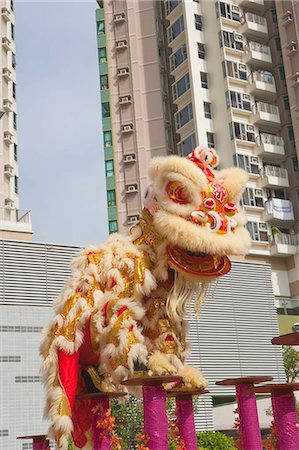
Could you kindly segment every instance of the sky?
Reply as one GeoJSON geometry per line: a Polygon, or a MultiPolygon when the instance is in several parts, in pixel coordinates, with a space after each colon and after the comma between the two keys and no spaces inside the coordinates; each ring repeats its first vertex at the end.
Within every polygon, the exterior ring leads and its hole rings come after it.
{"type": "Polygon", "coordinates": [[[20,181],[20,209],[31,209],[34,235],[32,240],[42,242],[85,245],[100,243],[106,239],[108,234],[104,167],[100,109],[100,100],[95,13],[97,2],[25,2],[15,1],[17,76],[18,139],[20,181]]]}

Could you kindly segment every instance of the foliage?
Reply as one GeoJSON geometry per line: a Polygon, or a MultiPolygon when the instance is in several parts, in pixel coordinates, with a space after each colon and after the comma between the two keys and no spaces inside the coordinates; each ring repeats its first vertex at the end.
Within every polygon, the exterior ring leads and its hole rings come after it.
{"type": "Polygon", "coordinates": [[[69,438],[68,441],[68,450],[73,450],[73,443],[72,438],[69,438]]]}
{"type": "Polygon", "coordinates": [[[276,450],[277,446],[276,445],[276,438],[275,425],[273,420],[272,419],[270,429],[270,433],[267,437],[267,438],[262,441],[263,447],[267,450],[276,450]]]}
{"type": "Polygon", "coordinates": [[[230,437],[220,432],[209,431],[205,431],[197,434],[197,441],[199,446],[207,450],[235,450],[234,442],[233,438],[230,437]]]}
{"type": "Polygon", "coordinates": [[[115,419],[115,431],[117,435],[122,439],[121,448],[127,450],[131,448],[135,449],[137,445],[142,445],[137,442],[137,437],[140,437],[143,433],[143,405],[141,400],[129,395],[128,400],[124,403],[120,402],[115,399],[111,399],[111,412],[115,419]]]}
{"type": "Polygon", "coordinates": [[[291,383],[295,381],[299,374],[299,366],[298,353],[293,347],[289,346],[284,346],[283,349],[283,359],[284,365],[287,381],[289,383],[291,383]]]}

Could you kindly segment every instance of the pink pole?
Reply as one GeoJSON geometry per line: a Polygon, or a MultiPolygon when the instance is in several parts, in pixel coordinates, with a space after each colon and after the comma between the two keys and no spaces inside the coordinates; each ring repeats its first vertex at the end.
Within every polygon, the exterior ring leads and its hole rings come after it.
{"type": "Polygon", "coordinates": [[[198,446],[197,441],[195,424],[192,398],[176,398],[176,412],[177,418],[180,437],[184,442],[187,450],[197,450],[198,446]]]}
{"type": "Polygon", "coordinates": [[[149,439],[148,444],[147,444],[150,450],[169,450],[168,441],[168,422],[166,410],[166,392],[163,386],[157,386],[143,386],[144,414],[144,430],[149,439]]]}
{"type": "Polygon", "coordinates": [[[257,405],[255,395],[254,393],[248,392],[248,388],[253,388],[253,384],[236,384],[236,395],[238,406],[240,421],[240,437],[242,445],[243,450],[262,450],[261,437],[258,418],[257,405]]]}
{"type": "Polygon", "coordinates": [[[293,393],[287,393],[283,395],[273,392],[272,397],[273,416],[274,416],[276,436],[277,440],[277,450],[295,450],[299,449],[299,432],[297,424],[297,418],[295,398],[293,393]]]}
{"type": "Polygon", "coordinates": [[[109,401],[108,397],[104,397],[96,400],[91,400],[91,409],[97,409],[98,405],[100,405],[100,409],[96,411],[96,412],[92,414],[92,426],[93,446],[93,450],[110,450],[111,437],[108,431],[104,429],[97,427],[98,421],[104,417],[109,408],[109,401]]]}
{"type": "Polygon", "coordinates": [[[50,449],[49,442],[46,438],[44,441],[34,441],[33,439],[33,450],[48,450],[50,449]]]}

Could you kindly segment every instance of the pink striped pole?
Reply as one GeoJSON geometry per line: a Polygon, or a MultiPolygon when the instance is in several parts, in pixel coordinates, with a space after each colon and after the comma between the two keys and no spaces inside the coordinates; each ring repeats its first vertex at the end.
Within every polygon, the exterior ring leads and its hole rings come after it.
{"type": "Polygon", "coordinates": [[[225,386],[229,386],[236,385],[236,394],[240,423],[240,438],[243,450],[262,450],[261,436],[259,424],[257,406],[255,394],[252,390],[254,388],[254,384],[268,381],[272,381],[273,377],[241,377],[237,378],[232,378],[216,382],[216,385],[225,386]]]}
{"type": "Polygon", "coordinates": [[[293,392],[299,389],[299,383],[278,383],[276,384],[270,384],[253,388],[255,393],[271,393],[271,397],[273,412],[277,444],[277,450],[299,450],[299,435],[298,422],[297,418],[295,397],[293,392]]]}

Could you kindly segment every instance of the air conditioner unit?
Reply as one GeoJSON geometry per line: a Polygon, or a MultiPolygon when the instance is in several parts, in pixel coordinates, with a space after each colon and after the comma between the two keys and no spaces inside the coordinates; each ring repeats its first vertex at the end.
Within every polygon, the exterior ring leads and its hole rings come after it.
{"type": "Polygon", "coordinates": [[[14,171],[13,167],[9,165],[5,165],[4,168],[4,174],[10,177],[12,177],[14,175],[14,171]]]}
{"type": "Polygon", "coordinates": [[[125,97],[120,97],[120,103],[123,104],[131,103],[131,97],[129,96],[123,96],[125,97]]]}
{"type": "Polygon", "coordinates": [[[253,164],[257,164],[258,166],[259,162],[258,157],[252,156],[250,156],[250,163],[253,164]]]}
{"type": "Polygon", "coordinates": [[[243,94],[242,96],[243,100],[250,101],[251,99],[250,95],[246,94],[243,94]]]}
{"type": "Polygon", "coordinates": [[[118,70],[118,75],[121,76],[128,75],[129,73],[129,68],[122,68],[118,70]]]}
{"type": "Polygon", "coordinates": [[[240,62],[239,66],[239,70],[247,72],[247,68],[246,64],[241,64],[240,62]]]}
{"type": "Polygon", "coordinates": [[[1,11],[1,15],[6,22],[8,22],[10,19],[10,12],[6,7],[2,7],[1,11]]]}
{"type": "Polygon", "coordinates": [[[263,197],[263,193],[262,189],[255,189],[254,192],[255,197],[263,197]]]}
{"type": "Polygon", "coordinates": [[[246,125],[246,128],[247,132],[254,133],[255,130],[253,125],[246,125]]]}
{"type": "Polygon", "coordinates": [[[114,22],[121,22],[125,20],[125,16],[123,12],[122,14],[116,14],[114,17],[114,22]]]}
{"type": "Polygon", "coordinates": [[[116,43],[116,48],[123,48],[127,46],[127,42],[125,41],[120,41],[116,43]]]}
{"type": "Polygon", "coordinates": [[[6,209],[14,209],[14,201],[10,199],[5,199],[5,205],[4,205],[6,209]]]}
{"type": "Polygon", "coordinates": [[[136,185],[128,185],[126,188],[126,192],[137,192],[138,190],[136,185]]]}
{"type": "Polygon", "coordinates": [[[124,158],[124,162],[129,163],[127,162],[132,162],[136,161],[136,159],[135,154],[128,154],[130,155],[125,155],[124,158]]]}
{"type": "Polygon", "coordinates": [[[291,52],[296,52],[297,50],[297,45],[295,41],[293,41],[289,44],[288,48],[290,51],[291,52]]]}
{"type": "Polygon", "coordinates": [[[236,34],[234,36],[234,40],[239,42],[243,42],[243,38],[242,35],[236,34]]]}
{"type": "Polygon", "coordinates": [[[129,125],[124,125],[122,129],[122,130],[124,133],[128,132],[132,132],[133,130],[133,125],[131,124],[127,124],[129,125]]]}
{"type": "Polygon", "coordinates": [[[232,5],[231,8],[231,10],[235,12],[239,12],[240,10],[238,6],[236,6],[232,5]]]}
{"type": "Polygon", "coordinates": [[[268,231],[268,227],[266,223],[263,222],[259,222],[258,225],[259,230],[262,231],[268,231]]]}
{"type": "Polygon", "coordinates": [[[138,222],[139,218],[138,216],[129,216],[128,219],[128,224],[134,224],[138,222]]]}

